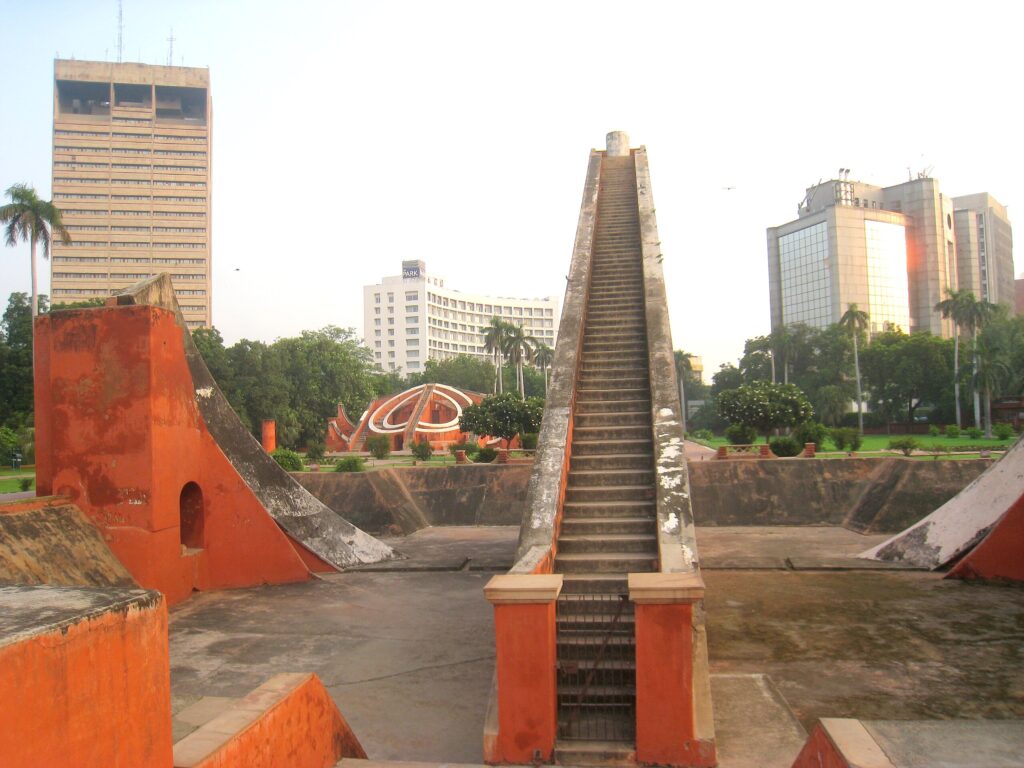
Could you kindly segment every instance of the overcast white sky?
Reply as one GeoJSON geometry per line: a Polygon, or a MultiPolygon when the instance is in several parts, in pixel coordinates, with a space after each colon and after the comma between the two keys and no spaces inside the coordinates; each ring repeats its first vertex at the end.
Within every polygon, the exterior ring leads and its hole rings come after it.
{"type": "MultiPolygon", "coordinates": [[[[987,2],[697,3],[659,2],[265,2],[261,0],[124,0],[124,60],[166,64],[172,27],[175,64],[210,67],[214,107],[213,186],[214,322],[230,344],[242,337],[267,340],[333,324],[361,329],[361,286],[399,272],[401,259],[420,258],[453,289],[516,296],[563,295],[590,147],[603,147],[605,132],[621,128],[649,151],[675,346],[704,356],[707,376],[741,354],[744,339],[769,331],[765,229],[792,219],[806,187],[848,166],[853,179],[889,186],[929,166],[948,196],[988,191],[1015,213],[1024,192],[1021,158],[1022,76],[1019,5],[987,2]]],[[[115,59],[117,1],[0,0],[4,30],[0,68],[6,74],[0,108],[0,189],[25,181],[50,198],[53,58],[115,59]]],[[[30,287],[27,247],[0,249],[0,298],[30,287]]]]}

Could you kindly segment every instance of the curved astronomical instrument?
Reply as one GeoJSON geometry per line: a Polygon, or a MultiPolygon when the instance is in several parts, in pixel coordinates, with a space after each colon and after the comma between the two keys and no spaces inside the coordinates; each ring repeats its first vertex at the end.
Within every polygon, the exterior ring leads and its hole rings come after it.
{"type": "MultiPolygon", "coordinates": [[[[410,414],[410,418],[398,423],[393,420],[394,415],[406,405],[419,399],[423,391],[428,385],[423,384],[405,391],[388,399],[374,410],[369,418],[368,427],[373,432],[383,434],[403,433],[408,429],[410,420],[416,413],[410,414]]],[[[457,389],[441,384],[434,384],[434,394],[452,405],[456,414],[454,418],[444,423],[434,423],[420,419],[415,426],[416,431],[427,433],[440,433],[457,430],[464,406],[473,405],[473,400],[457,389]]]]}

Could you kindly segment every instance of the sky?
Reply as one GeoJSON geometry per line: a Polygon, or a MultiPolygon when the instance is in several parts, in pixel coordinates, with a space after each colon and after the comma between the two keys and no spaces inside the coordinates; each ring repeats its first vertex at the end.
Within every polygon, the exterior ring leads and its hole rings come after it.
{"type": "MultiPolygon", "coordinates": [[[[674,346],[704,357],[705,377],[741,356],[745,339],[770,331],[765,229],[792,220],[807,187],[850,167],[850,178],[887,187],[927,169],[950,197],[986,190],[1008,207],[1012,223],[1024,197],[1019,117],[1023,107],[1018,5],[992,2],[696,3],[664,2],[264,2],[260,0],[123,0],[123,60],[166,65],[172,29],[174,64],[209,67],[213,102],[213,321],[229,344],[243,338],[268,341],[331,324],[362,331],[362,286],[399,273],[402,259],[421,259],[453,289],[500,296],[563,296],[590,149],[603,148],[607,131],[628,131],[633,146],[647,146],[662,247],[674,346]]],[[[50,199],[53,58],[116,60],[117,0],[38,0],[26,4],[0,0],[5,29],[0,66],[7,75],[0,105],[0,189],[24,181],[50,199]]],[[[30,287],[28,246],[0,249],[0,300],[30,287]]],[[[49,264],[41,264],[42,292],[48,292],[49,264]]]]}

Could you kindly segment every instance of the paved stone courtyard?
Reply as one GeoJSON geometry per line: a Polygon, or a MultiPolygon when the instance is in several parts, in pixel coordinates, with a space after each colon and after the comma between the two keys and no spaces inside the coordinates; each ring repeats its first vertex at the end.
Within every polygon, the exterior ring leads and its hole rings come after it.
{"type": "MultiPolygon", "coordinates": [[[[859,570],[851,555],[878,539],[829,528],[702,529],[698,532],[707,583],[707,615],[714,704],[723,767],[790,765],[803,739],[803,730],[820,717],[855,717],[869,719],[1024,718],[1024,589],[948,582],[928,572],[859,570]]],[[[301,584],[199,594],[171,611],[170,640],[175,737],[179,739],[226,699],[241,696],[278,671],[316,671],[373,759],[479,763],[482,757],[481,734],[494,665],[492,610],[481,591],[488,578],[511,564],[517,528],[432,528],[393,542],[410,557],[389,571],[351,572],[301,584]]]]}

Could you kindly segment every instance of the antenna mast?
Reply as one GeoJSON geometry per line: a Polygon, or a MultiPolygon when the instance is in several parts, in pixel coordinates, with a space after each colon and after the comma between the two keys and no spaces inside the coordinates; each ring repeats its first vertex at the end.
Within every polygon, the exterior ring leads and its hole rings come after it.
{"type": "Polygon", "coordinates": [[[123,43],[123,17],[122,0],[118,0],[118,15],[117,38],[117,62],[122,63],[123,43]]]}
{"type": "Polygon", "coordinates": [[[169,47],[167,61],[167,66],[173,66],[173,51],[175,38],[173,34],[173,26],[170,30],[170,35],[168,39],[169,47]]]}

